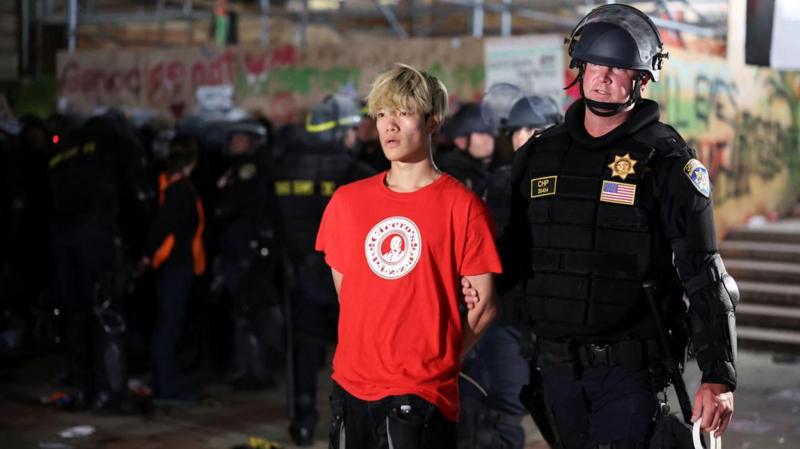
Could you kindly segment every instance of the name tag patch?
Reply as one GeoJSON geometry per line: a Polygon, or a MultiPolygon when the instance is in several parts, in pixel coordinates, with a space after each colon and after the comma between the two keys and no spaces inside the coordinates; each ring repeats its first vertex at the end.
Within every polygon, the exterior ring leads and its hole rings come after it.
{"type": "Polygon", "coordinates": [[[530,198],[535,198],[545,196],[554,195],[556,194],[557,180],[557,176],[549,176],[545,177],[535,178],[531,179],[531,189],[530,198]]]}
{"type": "Polygon", "coordinates": [[[601,202],[605,202],[628,205],[633,205],[635,201],[636,185],[634,184],[625,183],[610,181],[603,181],[600,199],[601,202]]]}

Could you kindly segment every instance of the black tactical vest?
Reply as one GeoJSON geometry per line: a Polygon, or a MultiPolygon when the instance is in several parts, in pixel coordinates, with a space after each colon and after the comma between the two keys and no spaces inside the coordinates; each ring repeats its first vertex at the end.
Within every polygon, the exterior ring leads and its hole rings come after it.
{"type": "MultiPolygon", "coordinates": [[[[643,282],[657,276],[653,267],[671,266],[669,246],[657,235],[651,166],[658,158],[669,157],[670,150],[662,151],[657,148],[663,142],[652,142],[653,131],[620,137],[607,145],[591,148],[578,142],[563,126],[540,137],[528,148],[526,173],[517,187],[523,189],[528,202],[527,213],[532,245],[530,253],[531,276],[526,283],[526,309],[543,337],[558,335],[590,335],[597,336],[617,334],[641,320],[648,312],[642,289],[643,282]]],[[[667,127],[655,122],[647,126],[663,134],[667,127]]]]}
{"type": "Polygon", "coordinates": [[[502,236],[509,221],[511,210],[511,177],[512,169],[511,165],[501,165],[494,170],[488,177],[486,185],[485,200],[495,222],[496,226],[496,235],[498,239],[502,236]]]}
{"type": "Polygon", "coordinates": [[[374,174],[370,167],[357,162],[345,149],[332,143],[296,142],[294,147],[286,154],[276,167],[275,191],[280,205],[284,231],[286,234],[289,253],[294,259],[301,260],[310,254],[319,254],[314,249],[317,232],[324,210],[336,188],[345,184],[374,174]]]}

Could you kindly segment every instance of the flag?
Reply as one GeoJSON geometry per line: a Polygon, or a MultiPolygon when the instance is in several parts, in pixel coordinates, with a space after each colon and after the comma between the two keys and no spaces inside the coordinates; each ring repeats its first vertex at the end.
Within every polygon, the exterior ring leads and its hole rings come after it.
{"type": "Polygon", "coordinates": [[[602,189],[600,199],[601,202],[606,202],[629,205],[633,205],[635,200],[636,185],[611,181],[603,181],[602,189]]]}

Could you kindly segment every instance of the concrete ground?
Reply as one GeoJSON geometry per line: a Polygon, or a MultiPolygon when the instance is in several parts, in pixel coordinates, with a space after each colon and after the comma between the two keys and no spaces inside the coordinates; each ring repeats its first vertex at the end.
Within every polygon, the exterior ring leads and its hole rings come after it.
{"type": "MultiPolygon", "coordinates": [[[[286,448],[292,448],[287,432],[288,421],[285,408],[285,391],[281,385],[269,391],[245,393],[233,392],[226,386],[206,383],[197,406],[183,409],[160,409],[144,416],[116,417],[58,411],[38,404],[38,397],[48,391],[46,384],[53,373],[53,358],[39,357],[0,368],[6,374],[0,383],[0,449],[79,449],[98,448],[121,449],[228,449],[247,443],[250,437],[258,437],[275,442],[286,448]],[[89,436],[74,438],[60,438],[59,432],[78,425],[91,425],[95,431],[89,436]]],[[[740,353],[739,367],[740,385],[736,394],[736,412],[731,428],[722,439],[726,449],[800,448],[800,359],[744,351],[740,353]]],[[[524,422],[528,432],[526,448],[547,448],[529,418],[524,422]]],[[[320,396],[321,423],[327,422],[327,373],[321,373],[320,380],[323,390],[320,396]]],[[[687,385],[693,392],[699,381],[699,374],[692,364],[687,373],[687,385]]],[[[313,448],[326,448],[326,442],[319,438],[313,448]]],[[[325,427],[318,428],[318,437],[324,437],[325,427]]]]}

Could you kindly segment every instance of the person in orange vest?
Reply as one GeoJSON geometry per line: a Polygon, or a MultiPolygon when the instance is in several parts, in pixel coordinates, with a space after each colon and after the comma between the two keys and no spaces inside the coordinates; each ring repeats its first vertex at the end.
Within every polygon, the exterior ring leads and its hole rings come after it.
{"type": "Polygon", "coordinates": [[[145,266],[150,266],[157,272],[157,285],[156,290],[157,308],[156,323],[151,344],[154,367],[154,401],[183,401],[187,396],[181,393],[178,386],[179,375],[176,359],[178,341],[181,334],[186,306],[195,277],[204,274],[206,267],[205,252],[203,243],[204,213],[202,205],[190,177],[197,160],[197,144],[191,137],[178,135],[171,141],[169,155],[166,161],[166,171],[159,176],[159,209],[148,233],[145,256],[142,261],[145,266]]]}

